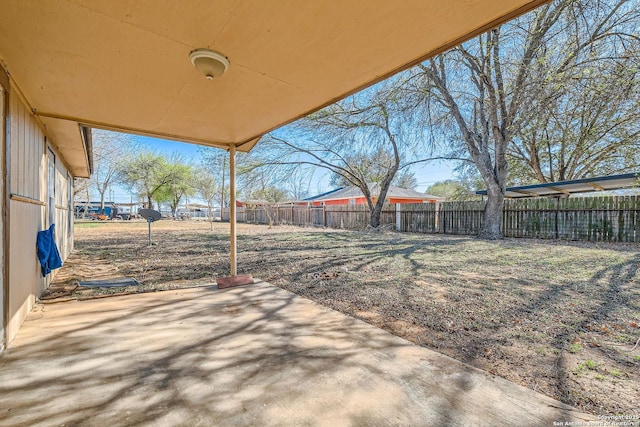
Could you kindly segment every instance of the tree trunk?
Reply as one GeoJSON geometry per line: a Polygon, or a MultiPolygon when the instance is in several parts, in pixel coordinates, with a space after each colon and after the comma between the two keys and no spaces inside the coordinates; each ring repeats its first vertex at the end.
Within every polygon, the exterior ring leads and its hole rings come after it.
{"type": "Polygon", "coordinates": [[[221,179],[222,183],[221,186],[220,201],[221,209],[225,207],[225,188],[226,168],[226,157],[223,161],[221,175],[221,179]]]}
{"type": "Polygon", "coordinates": [[[179,205],[180,199],[181,198],[177,198],[176,200],[175,196],[171,202],[171,207],[173,218],[176,219],[177,215],[177,209],[179,205]]]}
{"type": "Polygon", "coordinates": [[[483,239],[494,240],[503,239],[502,224],[504,201],[504,195],[500,190],[498,186],[487,188],[488,196],[484,211],[484,219],[482,227],[478,236],[483,239]]]}
{"type": "Polygon", "coordinates": [[[382,206],[377,203],[371,213],[369,226],[372,228],[378,228],[380,224],[380,221],[382,206]]]}
{"type": "Polygon", "coordinates": [[[213,221],[214,223],[213,209],[213,205],[208,199],[207,204],[207,218],[210,223],[210,228],[212,232],[214,230],[214,226],[213,221]]]}
{"type": "Polygon", "coordinates": [[[105,208],[105,191],[101,191],[100,194],[100,214],[104,214],[105,208]]]}
{"type": "Polygon", "coordinates": [[[380,185],[381,189],[380,193],[371,213],[370,222],[370,227],[374,228],[378,228],[380,225],[381,212],[382,212],[388,191],[390,186],[391,180],[395,175],[398,169],[397,164],[387,175],[383,181],[380,185]]]}

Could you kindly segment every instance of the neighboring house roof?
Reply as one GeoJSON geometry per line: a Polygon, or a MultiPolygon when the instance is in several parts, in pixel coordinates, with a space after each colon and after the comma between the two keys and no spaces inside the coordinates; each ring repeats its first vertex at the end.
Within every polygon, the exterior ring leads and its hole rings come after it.
{"type": "Polygon", "coordinates": [[[303,199],[302,201],[311,201],[316,200],[323,197],[333,194],[343,189],[345,187],[340,187],[335,189],[334,189],[324,193],[303,199]]]}
{"type": "MultiPolygon", "coordinates": [[[[258,206],[271,205],[278,204],[279,203],[263,200],[244,200],[242,201],[238,200],[238,202],[244,205],[251,206],[258,206]]],[[[281,204],[286,204],[291,202],[284,201],[282,202],[278,202],[281,204]]]]}
{"type": "MultiPolygon", "coordinates": [[[[88,201],[90,202],[84,201],[76,201],[73,203],[77,206],[100,206],[101,202],[99,201],[88,201]]],[[[119,204],[112,201],[105,201],[103,205],[108,206],[115,204],[119,204]]]]}
{"type": "Polygon", "coordinates": [[[188,203],[190,204],[181,205],[177,208],[182,209],[206,209],[209,207],[208,206],[204,204],[194,203],[188,203]]]}
{"type": "MultiPolygon", "coordinates": [[[[533,185],[513,187],[507,187],[504,197],[511,198],[546,197],[565,196],[576,193],[584,193],[597,191],[614,190],[633,186],[639,184],[640,172],[633,173],[588,178],[566,181],[562,181],[533,185]]],[[[475,193],[479,195],[486,195],[488,190],[482,190],[475,193]]]]}
{"type": "MultiPolygon", "coordinates": [[[[364,197],[361,189],[356,186],[349,186],[330,191],[310,198],[304,199],[304,201],[322,201],[348,199],[364,197]]],[[[400,187],[390,186],[390,187],[387,193],[387,198],[415,199],[418,200],[429,200],[444,201],[444,198],[423,193],[414,190],[401,188],[400,187]]],[[[371,193],[375,198],[380,193],[378,184],[374,184],[369,186],[371,193]]]]}

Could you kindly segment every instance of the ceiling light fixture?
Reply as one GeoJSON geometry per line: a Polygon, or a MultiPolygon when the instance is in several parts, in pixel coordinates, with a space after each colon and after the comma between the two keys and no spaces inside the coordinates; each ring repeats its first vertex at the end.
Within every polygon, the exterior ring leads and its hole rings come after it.
{"type": "Polygon", "coordinates": [[[204,48],[192,50],[189,56],[190,59],[195,68],[209,80],[213,79],[213,78],[222,76],[226,71],[230,64],[227,58],[223,55],[217,52],[204,48]]]}

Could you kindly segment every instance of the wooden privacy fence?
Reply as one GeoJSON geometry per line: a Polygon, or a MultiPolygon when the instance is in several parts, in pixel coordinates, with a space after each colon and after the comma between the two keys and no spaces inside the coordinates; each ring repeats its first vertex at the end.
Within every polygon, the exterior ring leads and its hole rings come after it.
{"type": "Polygon", "coordinates": [[[555,239],[601,241],[634,242],[640,242],[640,196],[616,196],[614,197],[589,197],[581,198],[508,200],[505,204],[503,224],[504,236],[519,237],[550,238],[555,239]]]}
{"type": "MultiPolygon", "coordinates": [[[[567,198],[559,199],[540,198],[505,200],[502,229],[505,237],[520,237],[553,239],[624,242],[640,242],[640,196],[610,196],[602,197],[567,198]]],[[[381,215],[381,225],[405,232],[473,235],[479,233],[483,220],[484,202],[472,201],[468,202],[453,202],[385,205],[381,215]]],[[[266,224],[286,224],[302,226],[319,226],[348,229],[365,229],[369,221],[369,213],[366,205],[297,206],[285,205],[269,205],[271,206],[237,207],[237,218],[239,222],[266,224]]],[[[223,220],[229,220],[229,209],[223,209],[223,220]]]]}

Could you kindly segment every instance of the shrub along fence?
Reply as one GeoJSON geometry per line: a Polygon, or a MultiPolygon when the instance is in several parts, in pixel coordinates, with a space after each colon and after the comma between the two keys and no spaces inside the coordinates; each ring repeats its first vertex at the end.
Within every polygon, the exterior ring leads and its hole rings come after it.
{"type": "MultiPolygon", "coordinates": [[[[502,231],[505,236],[551,239],[626,242],[640,242],[640,196],[609,196],[605,197],[565,198],[558,199],[540,198],[505,200],[502,231]]],[[[468,202],[453,202],[385,205],[381,217],[381,225],[405,232],[473,235],[479,233],[483,220],[484,202],[472,201],[468,202]]],[[[239,222],[266,224],[286,224],[302,226],[319,226],[348,229],[365,229],[368,224],[369,214],[366,205],[297,206],[273,204],[268,206],[242,207],[237,208],[237,218],[239,222]]],[[[229,220],[229,209],[223,209],[223,220],[229,220]]]]}

